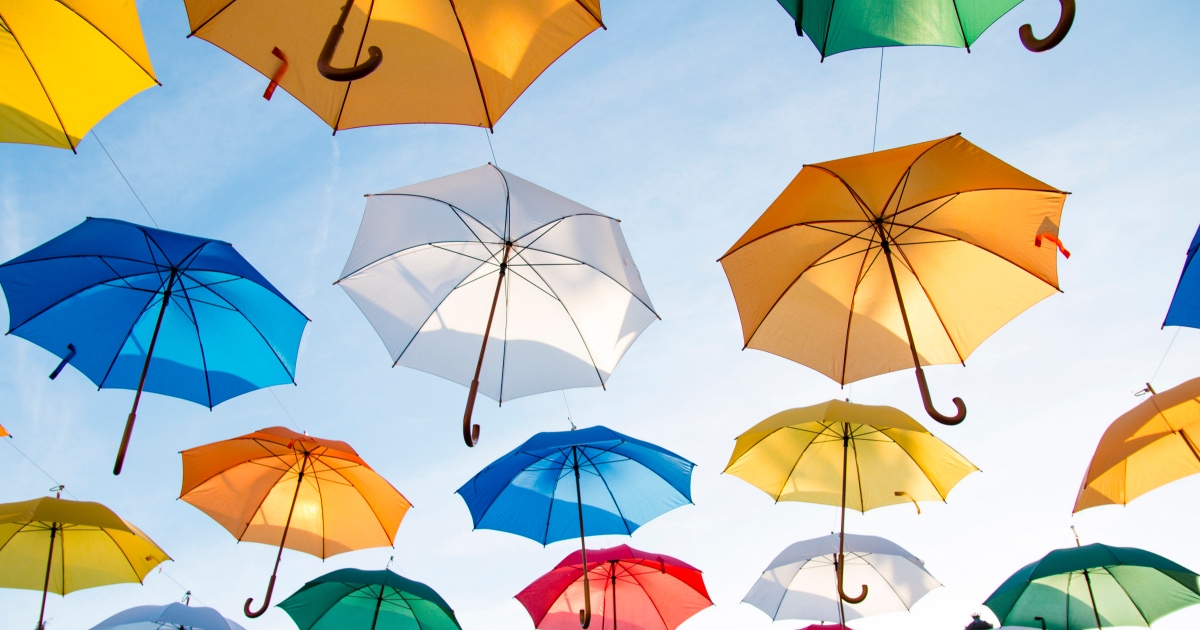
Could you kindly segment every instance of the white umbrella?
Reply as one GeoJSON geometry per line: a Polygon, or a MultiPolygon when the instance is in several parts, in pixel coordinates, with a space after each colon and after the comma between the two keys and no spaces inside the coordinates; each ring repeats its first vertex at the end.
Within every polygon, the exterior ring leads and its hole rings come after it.
{"type": "Polygon", "coordinates": [[[836,561],[840,537],[832,535],[798,542],[789,546],[774,559],[743,600],[776,619],[835,620],[841,622],[876,615],[908,610],[918,599],[942,585],[926,571],[922,562],[894,543],[880,537],[846,534],[844,578],[847,583],[867,585],[869,594],[862,602],[842,604],[838,595],[836,561]]]}
{"type": "Polygon", "coordinates": [[[192,607],[177,602],[164,606],[140,606],[128,609],[110,617],[90,630],[164,630],[174,628],[185,628],[189,630],[245,630],[242,626],[222,616],[215,609],[204,607],[192,607]]]}
{"type": "Polygon", "coordinates": [[[478,426],[469,423],[477,391],[500,402],[531,394],[576,387],[603,386],[623,354],[638,336],[657,317],[616,220],[490,165],[369,196],[360,230],[338,284],[348,293],[376,330],[396,364],[421,370],[470,387],[464,422],[464,439],[472,446],[478,438],[478,426]]]}

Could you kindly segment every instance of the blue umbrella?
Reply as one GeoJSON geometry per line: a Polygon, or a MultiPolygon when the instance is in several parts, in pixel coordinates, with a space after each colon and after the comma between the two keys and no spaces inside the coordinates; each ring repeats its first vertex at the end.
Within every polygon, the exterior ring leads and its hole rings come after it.
{"type": "Polygon", "coordinates": [[[164,606],[138,606],[118,613],[93,626],[91,630],[163,630],[175,628],[185,628],[189,630],[245,630],[241,625],[220,615],[215,609],[204,607],[193,607],[180,603],[174,603],[164,606]]]}
{"type": "Polygon", "coordinates": [[[1193,262],[1200,244],[1200,229],[1198,229],[1189,247],[1184,267],[1163,325],[1182,326],[1200,328],[1200,266],[1193,266],[1193,262]]]}
{"type": "MultiPolygon", "coordinates": [[[[470,509],[475,527],[513,533],[545,544],[574,537],[577,529],[586,562],[585,533],[629,535],[642,525],[669,510],[691,503],[690,484],[693,463],[658,446],[622,434],[602,426],[577,430],[540,433],[486,467],[457,491],[470,509]]],[[[590,589],[585,579],[585,609],[580,616],[585,629],[590,618],[590,589]]]]}
{"type": "Polygon", "coordinates": [[[294,381],[296,357],[307,318],[227,243],[150,228],[116,220],[90,218],[74,228],[0,266],[0,283],[8,301],[10,333],[34,342],[63,359],[51,379],[69,362],[100,388],[137,389],[113,472],[119,475],[143,389],[212,407],[230,398],[264,387],[294,381]]]}

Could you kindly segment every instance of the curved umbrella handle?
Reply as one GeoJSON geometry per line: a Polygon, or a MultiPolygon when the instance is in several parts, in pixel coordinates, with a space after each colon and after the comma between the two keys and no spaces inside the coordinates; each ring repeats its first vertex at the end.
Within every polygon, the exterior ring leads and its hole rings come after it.
{"type": "Polygon", "coordinates": [[[1053,48],[1063,41],[1073,23],[1076,10],[1075,0],[1060,0],[1061,10],[1059,21],[1054,30],[1044,39],[1037,38],[1033,33],[1032,27],[1029,23],[1020,27],[1019,34],[1022,44],[1029,50],[1033,52],[1044,52],[1053,48]]]}
{"type": "Polygon", "coordinates": [[[846,594],[843,587],[844,581],[843,576],[844,556],[839,552],[837,567],[837,583],[838,593],[841,599],[847,603],[856,604],[865,600],[869,590],[867,585],[863,584],[861,594],[856,597],[851,597],[846,594]]]}
{"type": "Polygon", "coordinates": [[[590,585],[587,576],[585,564],[584,583],[584,596],[585,608],[579,611],[580,625],[582,629],[586,630],[590,624],[592,615],[590,595],[590,585]]]}
{"type": "Polygon", "coordinates": [[[251,606],[254,598],[248,598],[244,605],[244,613],[247,618],[257,618],[264,614],[270,604],[276,579],[276,576],[273,574],[270,579],[264,602],[259,610],[255,611],[251,611],[251,606]]]}
{"type": "Polygon", "coordinates": [[[347,1],[337,22],[332,28],[317,60],[318,69],[322,76],[333,81],[349,82],[363,78],[376,70],[382,60],[382,53],[379,47],[373,46],[368,48],[369,58],[361,64],[348,68],[336,68],[331,65],[332,58],[344,30],[344,25],[353,4],[353,0],[347,1]]]}
{"type": "Polygon", "coordinates": [[[956,405],[957,413],[953,416],[948,416],[941,413],[934,407],[927,382],[922,369],[917,366],[916,371],[918,383],[925,409],[930,417],[942,424],[947,425],[956,425],[961,423],[965,418],[967,412],[965,404],[962,399],[958,397],[953,397],[952,402],[956,405]]]}
{"type": "Polygon", "coordinates": [[[479,381],[476,378],[472,383],[469,393],[466,409],[464,413],[463,424],[463,435],[465,443],[469,447],[473,447],[477,444],[480,434],[480,425],[471,423],[475,401],[479,385],[479,381]]]}
{"type": "Polygon", "coordinates": [[[1041,623],[1041,629],[1043,630],[1047,630],[1047,627],[1046,622],[1044,618],[1040,616],[1035,616],[1033,620],[1038,621],[1041,623]]]}

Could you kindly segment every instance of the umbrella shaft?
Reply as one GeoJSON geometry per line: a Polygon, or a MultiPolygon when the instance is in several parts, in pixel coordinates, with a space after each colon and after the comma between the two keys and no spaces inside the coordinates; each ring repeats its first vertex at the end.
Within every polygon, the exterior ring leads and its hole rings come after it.
{"type": "Polygon", "coordinates": [[[385,586],[381,584],[380,586],[380,590],[375,609],[371,627],[371,630],[376,630],[377,623],[381,607],[384,591],[385,586]]]}
{"type": "Polygon", "coordinates": [[[905,308],[897,275],[895,269],[890,247],[886,236],[882,230],[882,225],[878,229],[882,248],[889,270],[892,279],[898,302],[899,308],[901,314],[914,364],[917,369],[921,371],[921,365],[907,313],[905,308]]]}
{"type": "Polygon", "coordinates": [[[1092,605],[1093,612],[1095,616],[1095,620],[1097,624],[1097,629],[1101,630],[1102,626],[1097,606],[1088,571],[1084,568],[1083,573],[1088,590],[1092,605]]]}
{"type": "Polygon", "coordinates": [[[176,271],[172,270],[167,280],[160,310],[146,355],[132,409],[129,415],[113,472],[115,476],[119,475],[123,467],[123,463],[132,432],[137,410],[143,390],[155,346],[169,301],[173,284],[176,277],[176,271]]]}
{"type": "Polygon", "coordinates": [[[573,466],[577,493],[577,502],[580,530],[581,551],[583,568],[585,610],[581,611],[581,626],[586,629],[590,623],[591,616],[590,593],[590,586],[588,576],[589,568],[588,568],[583,509],[579,465],[579,455],[577,447],[572,446],[572,453],[574,460],[573,466]]]}
{"type": "Polygon", "coordinates": [[[41,608],[37,630],[44,630],[44,612],[46,603],[47,595],[52,569],[53,551],[57,528],[57,523],[52,523],[50,534],[50,540],[47,567],[42,599],[41,604],[41,608]]]}

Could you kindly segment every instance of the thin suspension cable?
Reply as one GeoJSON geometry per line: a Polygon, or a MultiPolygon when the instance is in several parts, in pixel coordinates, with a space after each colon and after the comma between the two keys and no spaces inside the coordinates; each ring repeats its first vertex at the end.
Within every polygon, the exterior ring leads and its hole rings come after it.
{"type": "Polygon", "coordinates": [[[188,593],[189,600],[198,602],[202,606],[207,607],[207,604],[190,590],[179,582],[162,568],[162,564],[160,564],[158,572],[175,584],[181,589],[188,593]]]}
{"type": "Polygon", "coordinates": [[[1182,328],[1177,327],[1175,333],[1170,342],[1150,380],[1151,383],[1155,382],[1158,375],[1164,364],[1166,359],[1182,328]]]}
{"type": "Polygon", "coordinates": [[[879,117],[883,64],[883,60],[885,48],[881,46],[880,51],[880,63],[879,74],[877,84],[877,97],[874,128],[872,144],[872,152],[876,151],[876,145],[879,117]]]}
{"type": "Polygon", "coordinates": [[[26,454],[14,444],[12,438],[3,441],[6,442],[23,457],[55,484],[64,488],[61,490],[73,498],[72,499],[79,500],[70,491],[65,489],[65,485],[60,482],[51,475],[35,461],[26,454]]]}
{"type": "Polygon", "coordinates": [[[266,387],[267,391],[269,391],[289,420],[291,427],[304,434],[304,432],[298,425],[298,424],[279,398],[275,393],[273,387],[266,387]]]}
{"type": "Polygon", "coordinates": [[[497,168],[499,167],[498,160],[496,156],[491,138],[491,133],[488,129],[483,129],[485,134],[492,157],[493,163],[497,168]]]}
{"type": "Polygon", "coordinates": [[[567,413],[567,419],[571,426],[572,430],[576,430],[576,426],[573,421],[572,414],[565,392],[565,390],[560,390],[566,409],[567,413]]]}
{"type": "Polygon", "coordinates": [[[96,140],[108,158],[129,188],[155,227],[158,228],[159,226],[147,207],[111,155],[96,133],[93,128],[90,132],[96,140]]]}

